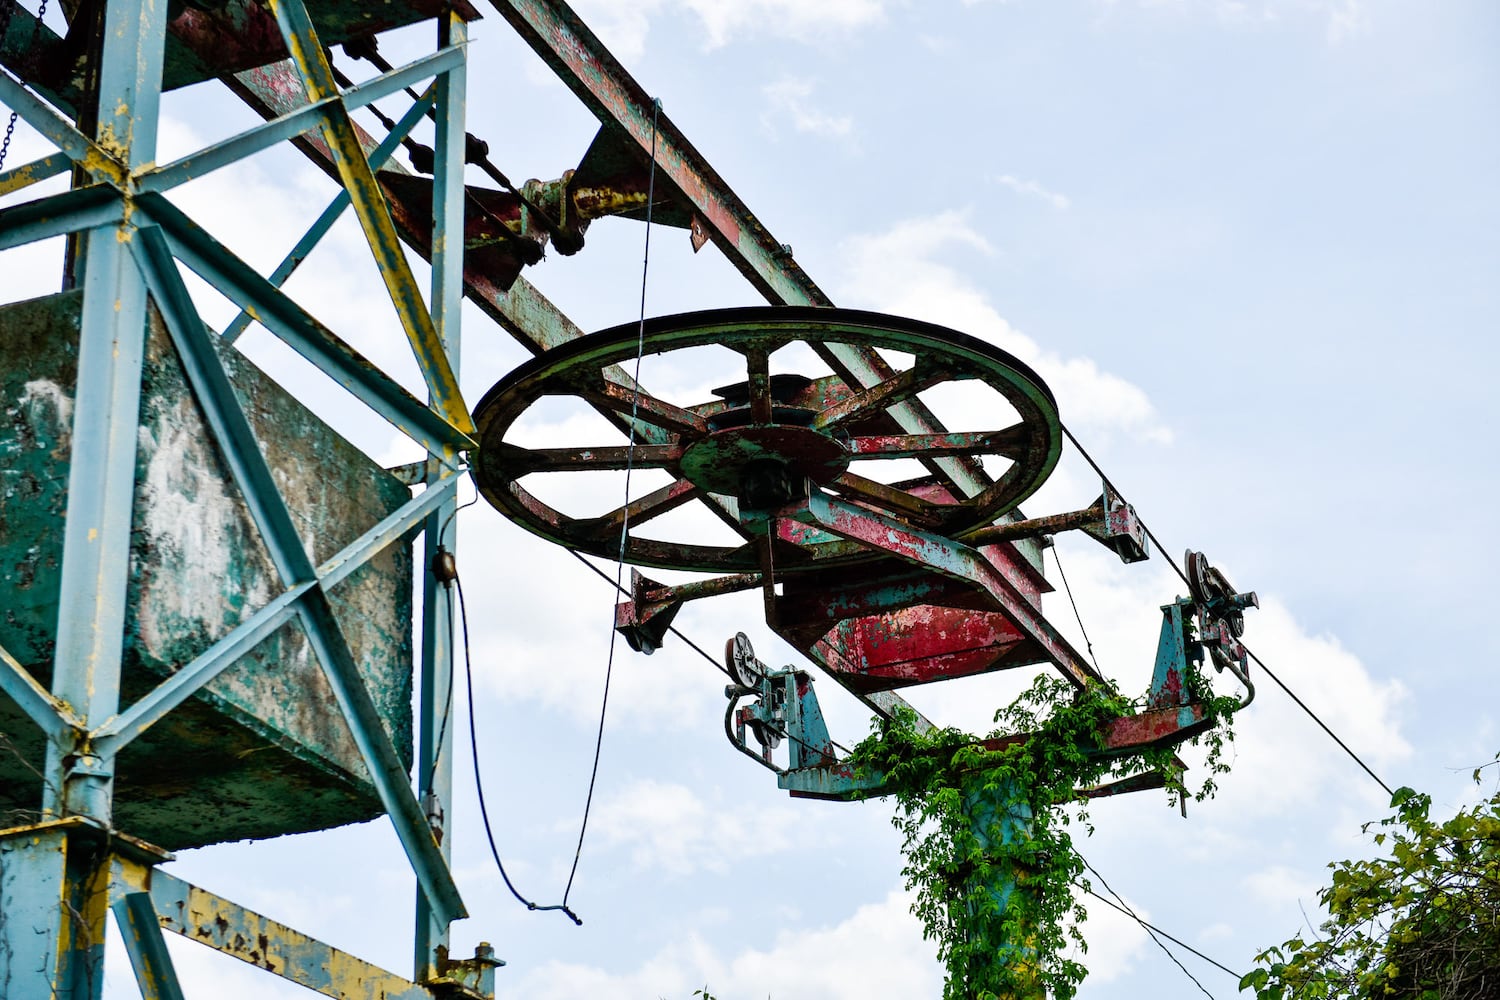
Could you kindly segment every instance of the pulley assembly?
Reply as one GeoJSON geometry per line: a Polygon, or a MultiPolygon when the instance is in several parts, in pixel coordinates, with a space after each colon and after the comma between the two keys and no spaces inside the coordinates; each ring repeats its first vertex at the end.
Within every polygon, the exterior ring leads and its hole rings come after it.
{"type": "MultiPolygon", "coordinates": [[[[1148,558],[1147,536],[1134,510],[1106,482],[1096,500],[1076,510],[1028,519],[1017,508],[1041,486],[1059,461],[1063,435],[1054,398],[1037,374],[1019,360],[982,341],[932,324],[856,310],[763,306],[668,316],[606,330],[543,353],[495,385],[474,412],[480,443],[473,472],[485,499],[521,526],[568,548],[641,566],[714,575],[670,586],[633,571],[629,599],[617,606],[616,626],[637,651],[653,652],[684,602],[745,589],[762,591],[767,625],[878,714],[911,708],[897,692],[903,687],[1028,665],[1051,665],[1077,686],[1110,683],[1045,619],[1040,598],[1052,589],[1042,572],[1041,553],[1058,531],[1081,530],[1130,563],[1148,558]],[[654,473],[658,486],[590,514],[577,506],[598,492],[558,487],[569,473],[654,473]],[[606,421],[604,439],[560,447],[545,434],[548,407],[559,400],[585,406],[606,421]],[[744,378],[709,389],[697,358],[732,364],[744,378]],[[626,372],[648,358],[675,391],[650,391],[626,372]],[[706,513],[720,540],[701,530],[667,531],[691,507],[706,513]]],[[[1155,677],[1143,711],[1121,719],[1110,735],[1108,752],[1174,745],[1212,726],[1203,692],[1187,681],[1206,657],[1253,692],[1239,638],[1255,594],[1240,594],[1199,553],[1187,554],[1190,595],[1165,606],[1155,677]]],[[[726,647],[726,734],[738,749],[777,772],[781,785],[797,795],[848,799],[878,791],[839,765],[807,670],[768,668],[741,633],[726,647]]]]}

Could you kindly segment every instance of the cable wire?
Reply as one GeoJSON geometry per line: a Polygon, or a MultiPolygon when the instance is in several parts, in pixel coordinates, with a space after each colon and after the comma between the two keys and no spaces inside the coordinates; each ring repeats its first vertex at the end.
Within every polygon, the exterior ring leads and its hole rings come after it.
{"type": "MultiPolygon", "coordinates": [[[[1167,948],[1157,936],[1155,930],[1140,917],[1134,911],[1109,885],[1107,881],[1093,867],[1075,848],[1075,852],[1086,868],[1106,889],[1118,902],[1117,909],[1121,909],[1144,929],[1154,942],[1194,984],[1210,1000],[1216,1000],[1213,996],[1201,983],[1180,961],[1171,950],[1167,948]]],[[[1214,961],[1214,964],[1222,968],[1226,968],[1214,961]]]]}
{"type": "MultiPolygon", "coordinates": [[[[1388,784],[1384,781],[1307,705],[1246,645],[1245,652],[1325,733],[1389,795],[1394,794],[1388,784]]],[[[1066,425],[1062,425],[1062,431],[1073,446],[1102,480],[1106,487],[1122,498],[1124,494],[1113,484],[1098,464],[1084,448],[1066,425]]],[[[1143,531],[1157,550],[1161,552],[1168,563],[1191,591],[1194,586],[1175,559],[1146,524],[1140,521],[1143,531]]]]}
{"type": "Polygon", "coordinates": [[[517,900],[533,911],[559,910],[577,925],[582,926],[582,920],[566,903],[542,906],[527,898],[519,892],[507,872],[495,841],[492,825],[488,813],[481,774],[480,755],[477,740],[477,728],[475,716],[475,694],[473,682],[466,607],[461,578],[455,575],[455,582],[458,595],[464,645],[464,659],[467,699],[468,719],[475,784],[481,818],[491,853],[506,887],[517,900]]]}
{"type": "Polygon", "coordinates": [[[1079,609],[1067,579],[1060,560],[1060,552],[1054,543],[1051,548],[1056,565],[1066,593],[1083,637],[1091,660],[1097,672],[1102,673],[1089,636],[1083,623],[1079,609]]]}
{"type": "MultiPolygon", "coordinates": [[[[653,103],[652,136],[648,182],[638,327],[638,340],[633,379],[634,388],[629,425],[624,487],[625,499],[616,564],[615,586],[620,590],[628,536],[630,483],[636,439],[641,362],[644,352],[644,330],[654,187],[656,171],[658,121],[661,103],[658,98],[653,103]]],[[[599,769],[608,705],[617,632],[611,623],[609,643],[596,743],[587,794],[574,857],[563,895],[563,906],[567,904],[580,861],[599,769]]]]}
{"type": "Polygon", "coordinates": [[[1096,899],[1122,914],[1132,918],[1144,928],[1170,941],[1206,962],[1237,979],[1242,978],[1241,974],[1236,972],[1209,956],[1140,917],[1130,909],[1102,895],[1076,880],[1073,884],[1096,899]]]}

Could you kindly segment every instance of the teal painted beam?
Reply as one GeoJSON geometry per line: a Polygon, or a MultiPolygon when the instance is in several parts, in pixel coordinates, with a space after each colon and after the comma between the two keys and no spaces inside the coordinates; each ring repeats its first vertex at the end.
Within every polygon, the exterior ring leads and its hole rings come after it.
{"type": "Polygon", "coordinates": [[[0,251],[60,235],[122,223],[125,218],[125,203],[120,192],[108,184],[97,184],[62,192],[0,210],[0,251]]]}
{"type": "Polygon", "coordinates": [[[278,289],[215,240],[161,195],[143,195],[137,203],[139,210],[164,229],[172,254],[238,305],[252,311],[257,320],[390,423],[431,452],[441,453],[444,444],[460,449],[474,448],[474,441],[370,363],[278,289]]]}
{"type": "Polygon", "coordinates": [[[186,1000],[163,937],[161,925],[148,892],[131,892],[121,896],[111,907],[132,965],[143,1000],[186,1000]]]}

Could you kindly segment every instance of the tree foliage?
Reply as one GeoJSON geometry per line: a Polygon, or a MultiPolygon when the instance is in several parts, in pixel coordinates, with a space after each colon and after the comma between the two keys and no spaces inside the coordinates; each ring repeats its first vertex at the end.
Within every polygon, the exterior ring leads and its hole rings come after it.
{"type": "MultiPolygon", "coordinates": [[[[1431,819],[1431,797],[1403,786],[1390,802],[1395,814],[1363,828],[1385,853],[1375,859],[1332,863],[1332,881],[1318,896],[1329,917],[1311,941],[1298,936],[1258,956],[1258,968],[1242,978],[1240,990],[1253,990],[1258,1000],[1384,1000],[1492,1000],[1500,997],[1500,788],[1483,801],[1440,823],[1431,819]]],[[[1473,773],[1476,784],[1484,778],[1482,767],[1473,773]]]]}
{"type": "MultiPolygon", "coordinates": [[[[1008,1000],[1046,995],[1061,1000],[1073,997],[1087,970],[1068,953],[1087,949],[1078,927],[1087,916],[1071,889],[1088,883],[1068,829],[1075,822],[1088,823],[1084,807],[1060,808],[1078,801],[1076,788],[1150,770],[1166,772],[1176,795],[1182,793],[1168,748],[1122,757],[1101,754],[1105,726],[1136,706],[1100,684],[1078,692],[1056,675],[1045,674],[1014,703],[996,714],[997,728],[985,740],[952,728],[919,731],[911,714],[876,720],[874,731],[851,752],[850,761],[859,772],[883,774],[882,793],[894,796],[899,807],[892,821],[904,836],[906,886],[917,891],[913,911],[923,923],[925,937],[936,940],[947,971],[943,1000],[1008,1000]]],[[[1212,791],[1211,775],[1223,771],[1219,755],[1230,734],[1226,725],[1207,735],[1211,748],[1205,794],[1212,791]]],[[[1210,713],[1227,720],[1234,699],[1209,700],[1210,713]]]]}

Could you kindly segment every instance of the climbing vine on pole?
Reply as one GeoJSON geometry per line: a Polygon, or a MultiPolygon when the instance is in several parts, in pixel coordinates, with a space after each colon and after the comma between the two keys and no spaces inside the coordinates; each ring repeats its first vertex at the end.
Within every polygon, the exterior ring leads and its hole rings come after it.
{"type": "MultiPolygon", "coordinates": [[[[1069,829],[1077,822],[1092,830],[1077,789],[1144,772],[1163,772],[1172,795],[1212,795],[1214,775],[1227,771],[1222,752],[1233,737],[1228,721],[1236,699],[1206,697],[1208,714],[1223,723],[1192,741],[1207,743],[1206,777],[1195,793],[1183,786],[1169,747],[1120,755],[1103,752],[1105,727],[1138,706],[1099,683],[1079,692],[1060,677],[1044,673],[1012,704],[995,714],[996,730],[982,739],[952,728],[919,731],[914,713],[876,720],[872,733],[852,750],[850,762],[859,774],[882,776],[882,793],[894,796],[898,807],[892,823],[903,833],[906,887],[917,892],[913,911],[923,923],[925,937],[936,940],[947,971],[943,1000],[1018,1000],[1044,997],[1073,998],[1087,971],[1069,952],[1087,950],[1079,927],[1087,915],[1073,894],[1074,886],[1088,886],[1069,829]]],[[[1193,676],[1192,685],[1207,692],[1206,679],[1193,676]]]]}

